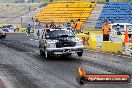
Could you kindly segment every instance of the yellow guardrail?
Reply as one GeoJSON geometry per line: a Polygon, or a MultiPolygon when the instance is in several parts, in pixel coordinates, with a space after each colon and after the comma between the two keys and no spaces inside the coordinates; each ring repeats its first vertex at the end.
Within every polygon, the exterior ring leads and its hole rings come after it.
{"type": "MultiPolygon", "coordinates": [[[[22,32],[26,32],[26,28],[22,28],[22,32]]],[[[34,29],[32,28],[30,32],[33,33],[34,33],[34,29]]]]}
{"type": "Polygon", "coordinates": [[[99,50],[106,53],[122,54],[123,54],[123,51],[125,55],[127,55],[132,56],[132,52],[131,48],[132,50],[131,46],[132,48],[132,43],[125,44],[123,47],[123,43],[122,43],[124,40],[125,35],[124,37],[124,35],[118,36],[117,39],[118,41],[118,38],[121,38],[122,42],[116,42],[114,41],[115,42],[111,41],[104,41],[100,43],[102,43],[101,46],[102,47],[97,47],[99,43],[100,42],[96,40],[98,40],[96,36],[97,35],[101,33],[101,31],[93,31],[89,30],[91,31],[88,30],[83,33],[77,34],[76,33],[76,37],[81,39],[83,42],[84,48],[89,49],[96,50],[98,48],[98,50],[99,50]],[[89,32],[89,33],[87,32],[89,31],[89,32]]]}
{"type": "Polygon", "coordinates": [[[116,53],[116,54],[121,53],[122,53],[122,42],[114,42],[108,41],[104,41],[102,44],[101,48],[99,49],[103,52],[116,53]]]}
{"type": "Polygon", "coordinates": [[[98,34],[102,34],[102,31],[100,30],[83,30],[83,33],[87,33],[92,34],[90,33],[98,34]]]}
{"type": "Polygon", "coordinates": [[[132,43],[126,43],[124,49],[123,50],[124,54],[131,56],[132,56],[132,43]]]}

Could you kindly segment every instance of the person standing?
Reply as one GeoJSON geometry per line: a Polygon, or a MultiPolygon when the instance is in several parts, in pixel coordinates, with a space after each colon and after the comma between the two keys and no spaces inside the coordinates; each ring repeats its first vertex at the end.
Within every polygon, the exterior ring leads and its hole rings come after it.
{"type": "Polygon", "coordinates": [[[73,20],[70,21],[71,25],[71,28],[74,28],[75,26],[75,24],[73,20]]]}
{"type": "Polygon", "coordinates": [[[49,28],[48,23],[46,23],[45,28],[49,28]]]}
{"type": "Polygon", "coordinates": [[[109,41],[109,36],[111,28],[110,27],[108,21],[105,21],[104,24],[103,28],[102,26],[103,37],[103,41],[109,41]]]}
{"type": "Polygon", "coordinates": [[[29,24],[28,23],[26,31],[27,33],[27,37],[30,37],[31,25],[29,24]]]}
{"type": "Polygon", "coordinates": [[[75,29],[76,33],[79,33],[77,34],[81,33],[82,29],[82,23],[79,18],[75,24],[75,29]]]}
{"type": "Polygon", "coordinates": [[[63,24],[64,27],[67,27],[68,20],[66,20],[63,24]]]}
{"type": "Polygon", "coordinates": [[[55,28],[56,26],[54,22],[51,22],[50,27],[51,28],[55,28]]]}

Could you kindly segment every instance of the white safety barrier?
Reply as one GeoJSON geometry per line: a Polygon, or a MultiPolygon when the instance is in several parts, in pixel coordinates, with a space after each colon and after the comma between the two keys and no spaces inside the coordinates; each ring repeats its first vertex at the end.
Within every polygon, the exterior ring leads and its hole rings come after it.
{"type": "Polygon", "coordinates": [[[125,46],[125,54],[127,55],[132,56],[132,43],[126,43],[125,46]]]}
{"type": "Polygon", "coordinates": [[[103,35],[101,34],[94,34],[94,35],[96,38],[97,43],[98,41],[97,46],[99,48],[100,48],[102,44],[103,40],[103,35]]]}

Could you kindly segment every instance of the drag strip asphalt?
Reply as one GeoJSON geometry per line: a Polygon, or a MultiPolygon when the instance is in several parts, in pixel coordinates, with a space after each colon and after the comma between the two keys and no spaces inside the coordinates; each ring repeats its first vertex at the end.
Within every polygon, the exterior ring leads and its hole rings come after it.
{"type": "Polygon", "coordinates": [[[128,74],[132,75],[132,60],[127,58],[121,58],[117,56],[107,55],[94,52],[86,51],[84,51],[84,55],[80,58],[76,55],[69,56],[65,57],[60,57],[54,56],[48,59],[46,59],[43,57],[39,55],[38,45],[38,41],[32,40],[29,39],[33,39],[33,35],[29,38],[27,38],[25,34],[8,34],[6,40],[0,40],[0,79],[2,79],[7,88],[132,88],[132,84],[131,83],[127,84],[88,84],[81,86],[77,84],[76,80],[76,76],[77,68],[81,65],[85,65],[87,69],[88,73],[94,73],[123,74],[128,74]]]}

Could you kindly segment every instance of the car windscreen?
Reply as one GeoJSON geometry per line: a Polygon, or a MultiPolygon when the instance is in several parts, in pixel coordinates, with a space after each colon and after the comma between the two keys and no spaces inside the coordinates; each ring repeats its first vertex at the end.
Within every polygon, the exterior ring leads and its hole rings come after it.
{"type": "Polygon", "coordinates": [[[67,30],[47,30],[46,34],[46,38],[58,38],[63,35],[67,35],[69,37],[74,37],[74,35],[71,31],[67,30]]]}
{"type": "Polygon", "coordinates": [[[130,31],[132,30],[132,25],[127,25],[125,26],[129,29],[127,30],[130,31]]]}
{"type": "Polygon", "coordinates": [[[124,25],[114,25],[113,24],[112,29],[117,29],[118,28],[120,32],[123,32],[124,30],[124,25]]]}

